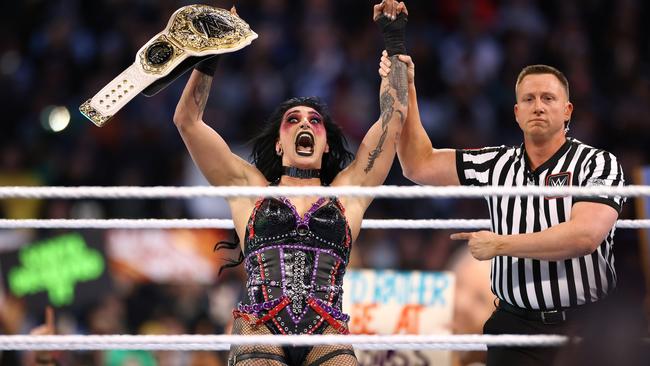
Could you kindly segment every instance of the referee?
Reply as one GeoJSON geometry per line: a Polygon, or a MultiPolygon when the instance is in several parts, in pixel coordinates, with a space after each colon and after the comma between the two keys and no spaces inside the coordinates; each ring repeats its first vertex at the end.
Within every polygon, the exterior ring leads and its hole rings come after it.
{"type": "MultiPolygon", "coordinates": [[[[613,244],[615,226],[623,201],[622,197],[574,197],[568,196],[546,197],[525,196],[521,197],[487,197],[492,230],[452,234],[451,239],[467,241],[473,256],[480,260],[491,260],[491,288],[499,300],[497,308],[484,326],[484,334],[581,334],[593,316],[603,316],[603,300],[615,289],[617,276],[614,267],[613,244]]],[[[624,186],[623,172],[614,155],[566,136],[573,108],[569,98],[569,87],[566,77],[554,67],[543,65],[526,66],[520,73],[515,84],[516,102],[514,109],[515,117],[523,133],[523,144],[516,147],[501,146],[472,150],[434,149],[420,121],[413,75],[415,68],[409,58],[409,111],[398,146],[398,154],[405,176],[416,183],[432,185],[513,186],[624,186]]],[[[488,365],[552,365],[558,348],[545,348],[490,347],[488,351],[488,365]]],[[[382,60],[380,73],[386,72],[386,60],[382,60]]]]}

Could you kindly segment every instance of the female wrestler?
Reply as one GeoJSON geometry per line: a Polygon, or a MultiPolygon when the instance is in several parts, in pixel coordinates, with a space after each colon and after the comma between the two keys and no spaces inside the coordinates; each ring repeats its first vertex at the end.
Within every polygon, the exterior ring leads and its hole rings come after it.
{"type": "MultiPolygon", "coordinates": [[[[245,266],[248,276],[246,297],[235,311],[233,334],[318,334],[347,333],[348,316],[342,313],[342,281],[352,244],[358,235],[364,213],[373,198],[363,197],[335,197],[259,198],[236,197],[228,199],[237,235],[241,240],[245,266]]],[[[383,184],[394,159],[396,138],[406,115],[407,102],[406,87],[406,66],[395,55],[390,77],[381,79],[380,100],[380,117],[365,136],[354,159],[346,166],[352,156],[345,148],[345,139],[324,105],[316,98],[292,98],[281,104],[271,116],[269,122],[253,143],[253,165],[233,154],[219,134],[202,121],[203,115],[216,63],[202,62],[192,74],[177,105],[174,121],[194,161],[211,184],[222,186],[321,186],[374,186],[383,184]]],[[[309,347],[237,346],[231,348],[229,364],[235,365],[355,365],[356,359],[350,347],[335,345],[309,347]]],[[[402,3],[386,0],[374,8],[374,17],[393,44],[401,35],[403,44],[403,31],[406,21],[406,9],[402,3]]]]}

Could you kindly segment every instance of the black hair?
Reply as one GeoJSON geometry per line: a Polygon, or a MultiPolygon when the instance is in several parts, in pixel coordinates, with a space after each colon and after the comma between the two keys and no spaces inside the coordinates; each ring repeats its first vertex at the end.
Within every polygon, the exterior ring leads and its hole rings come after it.
{"type": "Polygon", "coordinates": [[[340,171],[344,169],[353,159],[354,155],[347,149],[347,141],[340,127],[331,118],[326,104],[316,97],[295,97],[282,102],[271,114],[261,132],[250,141],[252,148],[251,158],[253,163],[262,173],[269,182],[278,181],[282,174],[282,157],[276,154],[275,145],[279,137],[279,131],[283,116],[287,110],[296,106],[305,106],[313,108],[323,117],[329,151],[323,155],[321,170],[321,180],[323,184],[329,185],[340,171]]]}
{"type": "Polygon", "coordinates": [[[235,267],[239,265],[243,262],[244,258],[243,253],[240,248],[239,244],[239,240],[237,237],[234,242],[224,241],[220,241],[214,245],[213,251],[217,251],[221,249],[227,249],[232,250],[237,249],[239,250],[239,254],[237,259],[231,259],[227,258],[225,259],[226,263],[219,268],[218,275],[220,276],[224,269],[229,268],[235,267]]]}

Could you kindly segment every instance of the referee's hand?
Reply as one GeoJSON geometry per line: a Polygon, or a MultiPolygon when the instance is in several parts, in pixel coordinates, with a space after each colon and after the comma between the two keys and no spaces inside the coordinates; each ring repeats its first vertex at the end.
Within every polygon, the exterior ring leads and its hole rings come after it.
{"type": "Polygon", "coordinates": [[[489,260],[498,255],[499,245],[499,240],[496,240],[501,236],[490,231],[482,230],[484,231],[472,232],[464,232],[451,234],[450,237],[453,240],[460,240],[467,241],[468,246],[473,257],[479,260],[489,260]]]}

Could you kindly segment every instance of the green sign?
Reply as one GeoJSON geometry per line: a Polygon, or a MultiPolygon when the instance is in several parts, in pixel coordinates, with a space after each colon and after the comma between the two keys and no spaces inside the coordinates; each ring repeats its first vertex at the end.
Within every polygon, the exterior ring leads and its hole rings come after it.
{"type": "Polygon", "coordinates": [[[18,255],[19,265],[10,270],[8,276],[8,284],[12,293],[17,296],[30,295],[42,291],[47,291],[50,302],[56,306],[69,305],[74,301],[75,287],[78,282],[92,281],[98,279],[104,271],[105,267],[104,259],[99,251],[88,247],[82,236],[77,233],[73,233],[34,243],[22,248],[18,255]]]}

